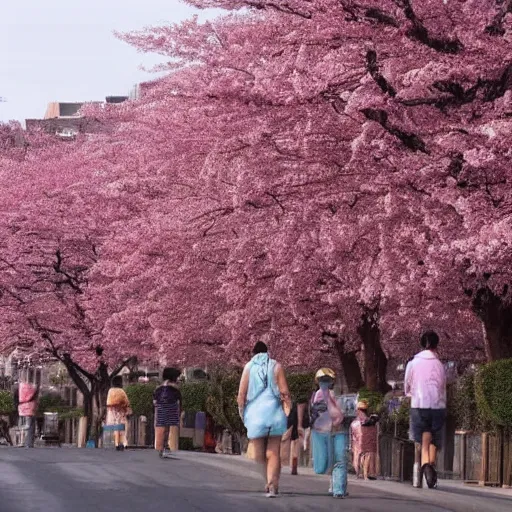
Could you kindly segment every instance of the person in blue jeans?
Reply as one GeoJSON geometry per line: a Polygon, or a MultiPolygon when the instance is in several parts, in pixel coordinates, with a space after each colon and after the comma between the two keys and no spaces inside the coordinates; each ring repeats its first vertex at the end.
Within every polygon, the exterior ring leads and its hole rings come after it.
{"type": "MultiPolygon", "coordinates": [[[[342,410],[336,400],[332,390],[335,380],[335,372],[329,368],[322,368],[316,373],[315,380],[319,388],[313,395],[310,402],[310,424],[312,431],[313,469],[318,474],[331,474],[336,464],[344,464],[346,483],[346,466],[348,438],[347,434],[339,431],[344,418],[342,410]]],[[[329,493],[338,494],[334,488],[332,479],[329,493]]],[[[341,497],[345,496],[347,492],[343,491],[341,497]]]]}
{"type": "Polygon", "coordinates": [[[265,490],[268,497],[278,496],[281,467],[280,452],[281,439],[287,428],[287,418],[291,410],[291,400],[284,370],[280,364],[269,357],[267,345],[259,340],[253,350],[253,357],[245,367],[241,378],[237,402],[239,409],[239,413],[247,430],[247,437],[253,446],[255,460],[263,466],[266,483],[265,490]]]}

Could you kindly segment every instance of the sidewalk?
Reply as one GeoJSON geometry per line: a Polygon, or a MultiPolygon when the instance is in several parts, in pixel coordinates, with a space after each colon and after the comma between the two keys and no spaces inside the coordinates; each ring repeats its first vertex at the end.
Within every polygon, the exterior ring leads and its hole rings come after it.
{"type": "MultiPolygon", "coordinates": [[[[242,472],[246,476],[261,479],[262,475],[255,463],[244,456],[209,454],[194,452],[180,452],[180,457],[187,458],[192,458],[203,464],[238,473],[242,472]]],[[[440,480],[437,491],[459,497],[469,497],[474,496],[479,498],[492,497],[512,500],[512,489],[508,489],[468,485],[456,480],[440,480]]],[[[426,493],[437,493],[429,489],[414,489],[411,482],[398,482],[386,480],[366,481],[349,475],[349,487],[356,486],[360,488],[370,489],[393,495],[404,497],[415,497],[422,496],[426,493]]],[[[302,476],[320,483],[323,479],[326,490],[329,485],[329,477],[325,475],[316,475],[312,468],[300,467],[298,476],[288,476],[287,482],[299,482],[302,476]]],[[[290,469],[285,467],[281,473],[285,476],[290,475],[290,469]]]]}

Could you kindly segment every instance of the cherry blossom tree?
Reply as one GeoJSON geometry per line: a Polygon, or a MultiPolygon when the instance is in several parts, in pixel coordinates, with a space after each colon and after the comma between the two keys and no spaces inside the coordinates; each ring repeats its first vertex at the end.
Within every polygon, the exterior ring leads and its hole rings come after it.
{"type": "MultiPolygon", "coordinates": [[[[50,166],[36,162],[49,156],[41,148],[28,167],[44,171],[42,181],[51,179],[72,214],[65,240],[77,236],[76,248],[93,240],[96,253],[85,271],[87,292],[83,302],[88,326],[103,341],[89,346],[111,348],[116,355],[153,352],[182,361],[211,360],[240,363],[257,337],[270,341],[272,352],[287,365],[316,365],[338,356],[350,388],[386,389],[386,362],[391,358],[408,358],[415,350],[420,331],[429,326],[443,333],[443,358],[472,360],[510,356],[510,222],[511,4],[507,1],[376,0],[350,1],[195,0],[188,2],[200,8],[219,7],[233,12],[202,24],[195,18],[178,25],[157,27],[121,36],[142,51],[159,52],[169,61],[159,68],[169,74],[144,86],[142,99],[100,109],[94,105],[83,111],[105,128],[98,133],[70,146],[50,166]]],[[[47,201],[48,227],[56,220],[47,201]]],[[[38,216],[30,208],[27,226],[38,216]]]]}
{"type": "MultiPolygon", "coordinates": [[[[469,340],[460,339],[453,347],[452,356],[466,343],[480,350],[478,328],[473,321],[468,332],[466,293],[489,297],[481,283],[474,292],[460,283],[469,279],[467,253],[481,254],[481,247],[489,244],[476,233],[489,234],[489,228],[507,220],[509,197],[506,134],[494,126],[509,127],[510,89],[510,5],[505,2],[394,2],[258,2],[189,2],[199,7],[248,8],[253,13],[230,16],[200,25],[195,19],[176,27],[163,27],[124,37],[144,51],[157,51],[171,58],[170,70],[197,66],[195,80],[173,82],[175,93],[201,101],[209,98],[211,110],[219,101],[227,113],[236,104],[238,117],[229,120],[236,134],[223,136],[223,161],[209,171],[212,181],[234,183],[229,197],[236,197],[235,212],[222,218],[225,224],[253,226],[252,220],[240,221],[245,207],[245,219],[255,219],[255,210],[275,211],[288,217],[294,201],[300,203],[301,229],[319,229],[305,222],[320,211],[341,212],[369,197],[368,211],[381,221],[368,241],[377,254],[372,264],[372,276],[365,276],[346,290],[356,296],[351,306],[343,304],[344,313],[353,308],[360,314],[348,314],[352,330],[376,339],[374,319],[385,320],[389,334],[405,330],[398,325],[418,327],[417,314],[410,315],[412,303],[427,312],[422,325],[442,324],[447,302],[469,340]],[[398,234],[411,250],[394,243],[398,234]],[[302,197],[293,185],[305,188],[302,197]],[[257,56],[251,48],[257,39],[257,56]]],[[[487,357],[505,356],[510,345],[502,326],[492,351],[487,337],[487,357]]],[[[492,275],[496,281],[500,309],[506,310],[509,300],[503,268],[492,275]]],[[[494,251],[505,269],[510,245],[501,232],[494,251]]],[[[328,244],[335,247],[346,240],[346,233],[337,229],[328,244]]],[[[388,355],[399,347],[390,336],[383,346],[388,355]]],[[[353,225],[355,240],[365,231],[358,229],[359,211],[353,225]]],[[[471,303],[480,318],[483,314],[477,298],[471,303]]],[[[487,333],[497,330],[487,321],[483,322],[487,333]]],[[[241,242],[251,248],[250,236],[241,242]]],[[[340,260],[338,266],[348,268],[346,261],[340,260]]],[[[330,292],[339,298],[340,290],[330,292]]]]}

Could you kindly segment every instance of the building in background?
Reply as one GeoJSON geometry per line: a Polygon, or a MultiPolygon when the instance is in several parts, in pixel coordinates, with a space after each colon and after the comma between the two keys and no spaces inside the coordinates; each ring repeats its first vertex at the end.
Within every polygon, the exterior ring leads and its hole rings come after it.
{"type": "MultiPolygon", "coordinates": [[[[81,115],[80,111],[86,102],[53,102],[48,104],[44,118],[40,119],[26,119],[26,129],[29,131],[38,130],[42,130],[47,133],[54,134],[63,140],[72,139],[80,133],[93,133],[97,131],[99,127],[98,122],[85,116],[81,115]]],[[[119,104],[129,99],[129,96],[107,96],[103,102],[89,102],[96,105],[111,104],[119,104]]]]}

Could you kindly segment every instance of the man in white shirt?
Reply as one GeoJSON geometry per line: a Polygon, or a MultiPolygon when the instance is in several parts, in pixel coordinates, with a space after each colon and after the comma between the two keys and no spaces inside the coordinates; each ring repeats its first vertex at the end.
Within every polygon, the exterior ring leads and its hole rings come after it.
{"type": "Polygon", "coordinates": [[[444,366],[438,358],[437,349],[439,342],[439,336],[433,331],[426,331],[421,338],[421,345],[424,350],[417,354],[407,366],[405,376],[405,395],[411,397],[410,424],[410,435],[412,440],[422,445],[421,468],[421,473],[425,475],[429,488],[437,487],[437,474],[435,470],[435,465],[437,450],[441,448],[442,442],[442,431],[446,416],[446,378],[444,366]]]}

